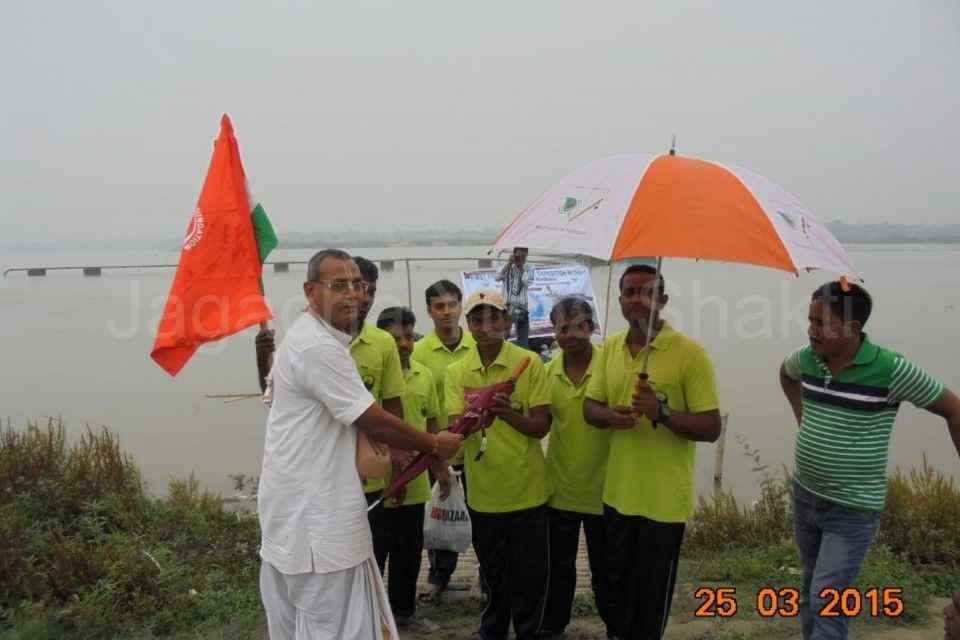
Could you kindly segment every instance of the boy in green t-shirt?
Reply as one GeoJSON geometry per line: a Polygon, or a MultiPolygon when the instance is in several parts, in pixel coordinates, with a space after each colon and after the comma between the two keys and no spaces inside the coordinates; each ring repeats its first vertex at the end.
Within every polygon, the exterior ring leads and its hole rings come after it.
{"type": "MultiPolygon", "coordinates": [[[[411,481],[396,499],[390,499],[385,502],[386,560],[389,564],[388,591],[391,606],[399,630],[430,631],[423,623],[413,618],[416,605],[416,590],[423,549],[424,505],[430,498],[430,486],[427,473],[422,473],[411,481]]],[[[437,420],[439,409],[437,393],[431,372],[423,365],[411,360],[414,341],[415,316],[408,308],[390,307],[380,313],[377,323],[378,328],[387,332],[394,338],[405,380],[406,388],[402,397],[404,415],[407,423],[419,430],[437,434],[437,420]]],[[[450,481],[446,463],[436,464],[433,470],[443,497],[449,493],[450,481]]],[[[387,483],[402,469],[398,464],[394,466],[387,483]]]]}
{"type": "MultiPolygon", "coordinates": [[[[449,280],[438,280],[425,290],[426,311],[434,326],[433,330],[418,340],[413,347],[412,359],[428,368],[432,374],[439,398],[441,410],[437,420],[439,428],[447,427],[447,414],[443,409],[443,386],[447,367],[467,354],[475,344],[472,335],[460,326],[462,311],[462,293],[459,287],[449,280]]],[[[459,555],[456,551],[444,550],[430,550],[428,554],[429,568],[427,579],[430,588],[420,596],[424,602],[435,602],[448,587],[452,575],[456,569],[459,555]]],[[[458,473],[465,492],[467,488],[463,472],[462,455],[449,462],[458,473]]]]}
{"type": "Polygon", "coordinates": [[[668,300],[661,275],[649,265],[630,265],[620,278],[620,308],[630,328],[607,338],[583,402],[585,421],[599,428],[612,429],[603,496],[609,563],[611,630],[616,638],[660,638],[664,632],[674,590],[679,554],[686,522],[693,514],[695,445],[699,441],[713,442],[719,436],[721,425],[713,367],[703,347],[657,316],[668,300]],[[654,335],[646,334],[653,313],[654,335]],[[639,380],[645,363],[649,380],[639,380]]]}
{"type": "MultiPolygon", "coordinates": [[[[365,295],[359,309],[359,331],[350,346],[350,351],[364,384],[384,409],[404,421],[404,416],[401,397],[406,387],[395,342],[389,334],[365,321],[375,300],[379,275],[379,271],[374,263],[360,256],[354,256],[353,260],[357,264],[366,287],[365,295]]],[[[388,532],[383,503],[368,513],[375,555],[380,571],[384,572],[388,532]]],[[[383,479],[372,479],[364,483],[364,492],[368,505],[378,501],[385,485],[383,479]]],[[[392,454],[396,460],[400,452],[393,449],[392,454]]]]}
{"type": "Polygon", "coordinates": [[[511,619],[517,639],[526,640],[539,637],[542,624],[544,602],[548,587],[548,522],[546,508],[549,490],[541,440],[550,430],[549,397],[544,368],[536,354],[505,341],[505,333],[509,320],[502,296],[495,290],[481,290],[471,295],[465,305],[467,325],[477,343],[466,356],[448,367],[445,382],[445,408],[452,421],[463,412],[466,394],[510,378],[526,357],[531,361],[510,396],[497,395],[491,412],[496,418],[486,430],[487,448],[482,450],[482,435],[479,431],[464,440],[465,471],[469,488],[467,500],[472,519],[473,541],[489,596],[476,637],[488,640],[500,640],[508,637],[511,619]]]}
{"type": "Polygon", "coordinates": [[[595,326],[593,307],[583,298],[567,297],[558,301],[551,310],[550,317],[561,352],[554,357],[546,369],[551,398],[552,421],[546,462],[548,476],[553,492],[548,503],[548,516],[550,524],[550,580],[542,638],[561,637],[570,620],[577,578],[577,561],[581,524],[585,534],[591,578],[596,606],[601,619],[606,623],[609,616],[609,588],[607,582],[606,549],[602,496],[610,436],[609,430],[596,428],[586,423],[583,416],[583,404],[586,390],[603,350],[590,342],[595,326]]]}

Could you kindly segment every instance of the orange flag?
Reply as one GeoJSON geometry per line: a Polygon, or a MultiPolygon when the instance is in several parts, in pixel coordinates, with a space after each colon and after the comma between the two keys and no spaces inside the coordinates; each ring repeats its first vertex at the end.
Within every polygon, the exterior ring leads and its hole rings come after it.
{"type": "Polygon", "coordinates": [[[255,324],[269,320],[272,316],[265,302],[260,281],[261,265],[254,234],[245,176],[231,122],[226,114],[222,117],[220,134],[215,143],[213,155],[196,209],[188,225],[178,266],[158,328],[151,357],[173,377],[179,372],[201,344],[217,340],[255,324]]]}

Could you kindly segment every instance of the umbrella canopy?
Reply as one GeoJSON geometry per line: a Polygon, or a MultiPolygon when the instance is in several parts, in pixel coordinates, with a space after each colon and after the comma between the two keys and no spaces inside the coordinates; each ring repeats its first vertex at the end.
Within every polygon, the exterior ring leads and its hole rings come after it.
{"type": "Polygon", "coordinates": [[[623,259],[656,256],[713,260],[752,264],[796,273],[802,270],[825,269],[847,276],[859,277],[849,256],[829,231],[793,195],[763,176],[739,167],[674,155],[624,154],[601,159],[573,172],[522,211],[494,242],[493,250],[508,250],[517,245],[545,252],[585,255],[611,262],[623,259]]]}

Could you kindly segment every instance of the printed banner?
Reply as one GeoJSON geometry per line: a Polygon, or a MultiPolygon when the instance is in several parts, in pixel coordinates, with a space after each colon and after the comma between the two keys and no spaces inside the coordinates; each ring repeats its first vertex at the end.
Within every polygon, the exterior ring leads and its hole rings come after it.
{"type": "MultiPolygon", "coordinates": [[[[553,330],[549,315],[555,303],[563,297],[574,296],[582,298],[588,302],[593,309],[597,327],[594,332],[599,336],[602,322],[594,295],[589,268],[578,264],[533,267],[533,278],[528,287],[530,331],[530,337],[553,337],[553,330]]],[[[481,269],[461,272],[464,298],[481,289],[493,289],[501,292],[501,283],[494,280],[500,269],[481,269]]],[[[511,337],[515,337],[515,332],[511,331],[511,337]]]]}

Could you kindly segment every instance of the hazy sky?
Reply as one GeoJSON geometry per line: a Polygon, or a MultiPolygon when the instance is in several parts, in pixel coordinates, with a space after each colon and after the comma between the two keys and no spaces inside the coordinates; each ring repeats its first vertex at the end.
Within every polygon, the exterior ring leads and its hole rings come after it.
{"type": "Polygon", "coordinates": [[[0,230],[2,241],[110,237],[180,236],[196,201],[222,111],[234,119],[247,173],[282,237],[284,230],[441,225],[475,227],[504,223],[553,182],[591,159],[623,151],[665,151],[676,132],[681,153],[751,167],[792,190],[822,220],[956,222],[960,216],[960,10],[957,0],[828,2],[474,2],[405,0],[394,2],[87,2],[4,0],[0,3],[0,184],[3,196],[0,230]]]}

